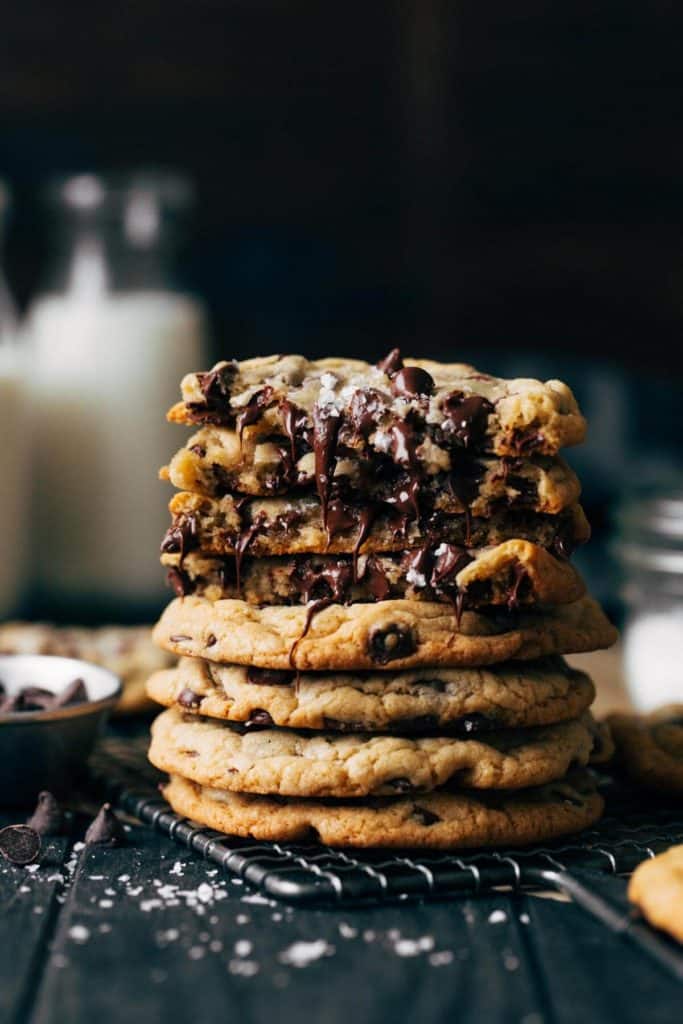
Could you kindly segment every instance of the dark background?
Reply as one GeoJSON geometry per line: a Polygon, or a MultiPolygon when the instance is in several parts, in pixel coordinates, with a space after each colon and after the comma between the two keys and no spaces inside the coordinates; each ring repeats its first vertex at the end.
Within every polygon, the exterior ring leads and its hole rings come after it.
{"type": "Polygon", "coordinates": [[[283,350],[377,356],[396,342],[416,354],[475,361],[492,371],[568,378],[592,422],[591,444],[572,461],[586,479],[587,504],[599,531],[618,495],[642,477],[680,467],[683,304],[683,75],[681,53],[683,7],[663,0],[554,3],[535,0],[471,2],[375,0],[341,5],[287,0],[143,0],[121,5],[24,1],[5,6],[0,44],[0,172],[14,185],[16,204],[7,253],[8,275],[22,304],[35,288],[44,254],[44,225],[36,200],[37,186],[52,172],[168,164],[188,170],[199,188],[195,232],[181,259],[185,280],[208,300],[214,320],[217,354],[228,356],[283,350]]]}

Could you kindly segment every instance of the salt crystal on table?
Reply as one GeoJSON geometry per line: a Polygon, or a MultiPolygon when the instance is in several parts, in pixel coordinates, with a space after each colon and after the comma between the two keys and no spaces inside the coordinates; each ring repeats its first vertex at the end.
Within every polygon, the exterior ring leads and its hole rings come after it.
{"type": "Polygon", "coordinates": [[[283,963],[296,968],[303,968],[323,957],[332,955],[336,950],[322,938],[314,941],[298,941],[278,954],[278,960],[283,963]]]}
{"type": "Polygon", "coordinates": [[[507,917],[506,913],[502,910],[495,910],[488,916],[488,922],[494,924],[503,923],[507,921],[507,917]]]}
{"type": "Polygon", "coordinates": [[[89,929],[83,925],[76,924],[69,928],[68,933],[69,937],[74,941],[78,943],[84,943],[89,939],[90,935],[89,929]]]}

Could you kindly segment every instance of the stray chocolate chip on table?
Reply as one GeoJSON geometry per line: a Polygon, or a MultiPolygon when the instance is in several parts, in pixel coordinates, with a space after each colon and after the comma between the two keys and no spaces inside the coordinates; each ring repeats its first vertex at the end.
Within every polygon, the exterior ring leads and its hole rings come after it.
{"type": "Polygon", "coordinates": [[[37,805],[32,815],[28,820],[26,824],[42,836],[60,835],[64,825],[64,813],[56,798],[48,791],[43,791],[39,793],[37,805]]]}
{"type": "Polygon", "coordinates": [[[85,845],[100,845],[115,846],[125,842],[125,833],[122,825],[109,803],[104,803],[97,815],[90,825],[85,835],[85,845]]]}
{"type": "Polygon", "coordinates": [[[38,860],[41,849],[41,838],[37,831],[26,825],[10,825],[0,830],[0,853],[7,860],[16,865],[21,866],[33,863],[38,860]]]}

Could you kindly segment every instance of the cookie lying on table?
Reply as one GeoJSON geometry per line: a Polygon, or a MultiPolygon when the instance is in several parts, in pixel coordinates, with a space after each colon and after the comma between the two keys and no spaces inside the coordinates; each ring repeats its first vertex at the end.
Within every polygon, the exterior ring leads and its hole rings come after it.
{"type": "Polygon", "coordinates": [[[628,890],[628,897],[641,911],[649,923],[666,931],[683,944],[683,845],[678,845],[655,857],[640,864],[632,876],[628,890]]]}

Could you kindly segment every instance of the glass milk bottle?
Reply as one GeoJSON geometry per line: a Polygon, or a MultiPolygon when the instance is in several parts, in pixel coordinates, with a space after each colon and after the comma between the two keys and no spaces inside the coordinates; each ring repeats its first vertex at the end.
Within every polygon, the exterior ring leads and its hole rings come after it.
{"type": "MultiPolygon", "coordinates": [[[[26,529],[28,467],[27,420],[20,348],[17,343],[17,321],[15,308],[0,265],[0,480],[2,484],[2,500],[0,504],[0,619],[17,611],[24,589],[24,561],[26,529]]],[[[0,244],[10,200],[8,188],[0,180],[0,244]]]]}
{"type": "Polygon", "coordinates": [[[48,193],[54,251],[46,286],[30,306],[27,325],[31,348],[31,380],[36,437],[34,469],[35,544],[34,576],[40,610],[63,617],[105,617],[124,619],[155,614],[166,596],[158,556],[160,540],[168,524],[169,489],[157,480],[158,470],[184,440],[165,420],[165,412],[178,398],[181,376],[205,364],[205,313],[199,300],[174,288],[169,269],[181,225],[193,200],[188,181],[174,175],[156,174],[117,179],[86,175],[55,182],[48,193]]]}

